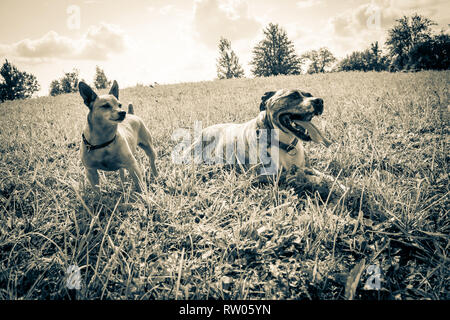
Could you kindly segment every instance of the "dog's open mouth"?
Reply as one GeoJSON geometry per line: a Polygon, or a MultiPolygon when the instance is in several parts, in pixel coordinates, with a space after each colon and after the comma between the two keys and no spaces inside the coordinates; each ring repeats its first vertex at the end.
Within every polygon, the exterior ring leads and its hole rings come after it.
{"type": "Polygon", "coordinates": [[[321,132],[314,124],[310,122],[312,115],[303,115],[287,113],[280,116],[280,122],[284,127],[295,135],[295,136],[304,141],[313,141],[317,143],[321,143],[328,147],[331,143],[321,132]]]}

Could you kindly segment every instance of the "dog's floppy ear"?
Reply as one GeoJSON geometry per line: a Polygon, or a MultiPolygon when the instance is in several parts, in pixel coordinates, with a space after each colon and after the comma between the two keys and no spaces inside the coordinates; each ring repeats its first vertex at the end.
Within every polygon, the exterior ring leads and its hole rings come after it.
{"type": "Polygon", "coordinates": [[[97,98],[97,94],[91,89],[89,85],[88,85],[82,81],[80,81],[78,86],[79,88],[79,92],[83,99],[86,106],[91,107],[91,103],[97,98]]]}
{"type": "Polygon", "coordinates": [[[113,84],[109,92],[109,94],[113,95],[117,99],[119,99],[119,88],[118,84],[116,80],[114,80],[113,84]]]}
{"type": "Polygon", "coordinates": [[[264,111],[266,108],[266,101],[276,93],[275,91],[269,91],[265,93],[261,98],[260,111],[264,111]]]}

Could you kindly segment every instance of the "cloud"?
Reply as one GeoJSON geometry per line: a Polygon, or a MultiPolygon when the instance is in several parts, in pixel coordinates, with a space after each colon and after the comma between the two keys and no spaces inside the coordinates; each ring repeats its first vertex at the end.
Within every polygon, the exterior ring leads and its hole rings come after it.
{"type": "Polygon", "coordinates": [[[219,0],[200,0],[195,3],[194,12],[194,20],[193,22],[194,28],[199,38],[203,43],[212,48],[216,48],[220,37],[222,36],[232,41],[251,38],[256,36],[261,27],[259,22],[249,15],[248,5],[245,1],[235,0],[231,0],[219,3],[219,0]]]}
{"type": "Polygon", "coordinates": [[[331,18],[330,23],[335,35],[343,37],[354,37],[363,35],[369,33],[375,33],[384,32],[394,24],[396,19],[398,19],[405,15],[410,15],[414,13],[418,13],[438,22],[443,23],[436,16],[445,4],[447,0],[376,0],[371,3],[362,4],[354,9],[349,10],[331,18]]]}
{"type": "Polygon", "coordinates": [[[383,13],[388,17],[390,16],[392,19],[392,24],[396,18],[397,19],[405,15],[409,15],[416,13],[423,15],[435,21],[440,24],[447,25],[450,18],[449,4],[447,0],[376,0],[377,4],[381,7],[383,13]]]}
{"type": "Polygon", "coordinates": [[[81,41],[81,50],[77,53],[80,59],[106,60],[111,53],[121,53],[125,51],[127,46],[125,34],[123,32],[119,27],[113,25],[103,24],[95,26],[91,26],[81,41]]]}
{"type": "Polygon", "coordinates": [[[395,21],[403,16],[407,16],[417,13],[433,20],[441,25],[435,28],[438,32],[441,27],[446,25],[449,17],[442,13],[442,8],[446,2],[445,0],[373,0],[372,2],[362,4],[351,9],[346,10],[328,19],[328,24],[323,28],[323,32],[320,36],[321,42],[325,44],[340,56],[344,56],[355,50],[363,50],[369,47],[370,43],[377,41],[382,47],[387,38],[388,31],[395,23],[395,21]]]}
{"type": "Polygon", "coordinates": [[[12,51],[17,55],[21,57],[34,58],[43,57],[47,57],[51,58],[59,56],[66,56],[71,54],[73,49],[73,45],[72,41],[68,38],[59,36],[56,32],[50,31],[42,37],[38,39],[34,40],[27,39],[20,41],[15,44],[11,46],[12,51]]]}
{"type": "Polygon", "coordinates": [[[330,22],[332,29],[337,36],[346,37],[355,37],[366,31],[371,32],[369,31],[375,32],[392,23],[394,19],[392,12],[385,10],[378,6],[373,4],[364,4],[352,10],[350,10],[341,14],[331,18],[330,22]]]}
{"type": "Polygon", "coordinates": [[[12,55],[16,57],[34,59],[39,58],[43,59],[47,58],[91,60],[107,60],[110,54],[123,52],[126,48],[126,39],[124,34],[116,25],[102,24],[91,26],[87,31],[80,39],[76,40],[60,35],[54,31],[50,31],[40,38],[32,40],[25,39],[10,45],[0,44],[0,55],[12,55]]]}
{"type": "Polygon", "coordinates": [[[307,8],[312,7],[318,5],[322,3],[322,0],[301,0],[296,3],[296,4],[298,8],[307,8]]]}
{"type": "Polygon", "coordinates": [[[161,8],[160,7],[159,13],[163,15],[167,15],[168,14],[173,10],[174,6],[175,5],[170,4],[168,5],[166,5],[161,8]]]}

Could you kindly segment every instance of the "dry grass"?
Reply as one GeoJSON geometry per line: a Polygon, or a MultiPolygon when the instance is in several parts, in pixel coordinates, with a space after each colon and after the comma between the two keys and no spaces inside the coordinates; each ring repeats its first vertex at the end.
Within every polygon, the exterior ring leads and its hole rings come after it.
{"type": "MultiPolygon", "coordinates": [[[[102,177],[102,197],[96,197],[85,180],[78,149],[87,111],[78,94],[2,103],[0,123],[0,299],[271,299],[342,299],[348,273],[360,260],[379,265],[383,274],[381,291],[368,291],[361,289],[368,276],[363,272],[354,299],[449,299],[449,152],[449,72],[422,72],[418,73],[342,73],[210,82],[161,86],[154,88],[139,86],[120,91],[122,103],[133,101],[136,113],[142,117],[151,130],[158,153],[159,181],[148,181],[150,193],[141,197],[131,192],[131,182],[123,190],[116,173],[105,173],[102,177]],[[325,99],[324,115],[314,120],[336,142],[328,149],[310,143],[306,147],[312,161],[318,169],[336,176],[352,190],[327,202],[317,193],[310,193],[284,185],[256,184],[252,176],[215,166],[182,166],[171,163],[171,151],[177,142],[170,139],[175,128],[191,128],[195,120],[202,121],[204,127],[215,123],[247,120],[257,115],[260,96],[266,91],[284,87],[301,88],[325,99]],[[79,291],[68,290],[65,285],[67,268],[74,263],[81,268],[82,286],[79,291]]],[[[140,151],[139,160],[149,175],[146,156],[140,151]]]]}

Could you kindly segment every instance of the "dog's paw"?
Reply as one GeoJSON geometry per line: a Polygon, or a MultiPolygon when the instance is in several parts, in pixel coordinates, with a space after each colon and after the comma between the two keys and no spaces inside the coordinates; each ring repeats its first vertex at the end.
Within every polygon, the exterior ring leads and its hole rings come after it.
{"type": "Polygon", "coordinates": [[[289,184],[303,185],[306,184],[316,184],[320,183],[320,178],[318,177],[313,176],[308,170],[303,168],[299,168],[295,165],[290,168],[290,170],[286,172],[284,181],[289,184]]]}
{"type": "Polygon", "coordinates": [[[307,183],[314,185],[320,185],[324,183],[324,181],[321,177],[313,175],[307,174],[306,173],[304,174],[306,182],[307,183]]]}

